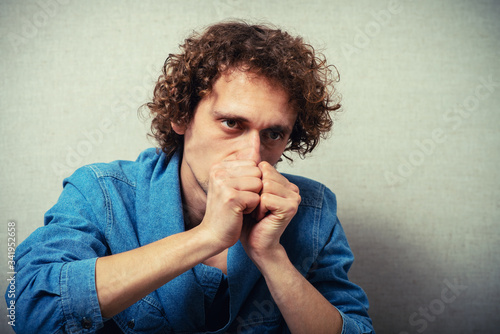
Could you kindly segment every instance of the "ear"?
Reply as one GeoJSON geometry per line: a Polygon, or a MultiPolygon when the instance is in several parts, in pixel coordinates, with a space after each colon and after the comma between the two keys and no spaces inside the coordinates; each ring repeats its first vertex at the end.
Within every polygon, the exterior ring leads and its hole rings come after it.
{"type": "Polygon", "coordinates": [[[172,129],[179,135],[184,135],[186,130],[186,126],[185,124],[180,122],[176,123],[177,122],[171,122],[172,129]]]}

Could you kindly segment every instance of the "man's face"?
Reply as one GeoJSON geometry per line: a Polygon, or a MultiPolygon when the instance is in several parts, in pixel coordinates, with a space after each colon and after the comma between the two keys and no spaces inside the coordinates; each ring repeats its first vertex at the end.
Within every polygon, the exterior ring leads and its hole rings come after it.
{"type": "Polygon", "coordinates": [[[226,72],[215,82],[211,93],[203,98],[196,107],[194,117],[186,127],[172,124],[175,131],[180,134],[184,134],[184,150],[181,168],[181,180],[184,189],[202,190],[207,194],[208,188],[209,173],[212,166],[220,162],[229,160],[248,159],[253,160],[257,164],[261,161],[268,161],[272,166],[278,162],[286,146],[297,116],[296,112],[289,103],[289,96],[281,87],[274,85],[265,78],[252,73],[235,70],[226,72]]]}

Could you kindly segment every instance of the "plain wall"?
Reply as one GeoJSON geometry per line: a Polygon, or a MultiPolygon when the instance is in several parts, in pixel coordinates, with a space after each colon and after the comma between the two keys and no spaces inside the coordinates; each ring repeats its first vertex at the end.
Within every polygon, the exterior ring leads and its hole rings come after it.
{"type": "MultiPolygon", "coordinates": [[[[341,78],[338,88],[343,97],[343,112],[336,115],[333,133],[307,160],[296,159],[292,166],[282,162],[280,170],[310,177],[326,184],[337,194],[340,218],[356,258],[349,278],[366,289],[371,305],[369,312],[379,333],[498,333],[500,306],[500,223],[499,128],[500,80],[500,3],[496,1],[433,1],[429,0],[343,1],[138,1],[3,0],[0,5],[0,132],[0,249],[4,252],[0,264],[1,290],[6,291],[8,275],[7,224],[14,220],[17,245],[43,223],[43,214],[55,203],[61,191],[63,178],[83,164],[121,159],[134,160],[142,150],[155,144],[145,136],[150,125],[137,117],[137,108],[151,98],[154,82],[167,55],[178,51],[178,44],[194,30],[226,18],[240,18],[258,22],[270,22],[302,37],[321,50],[339,70],[341,78]]],[[[7,333],[6,305],[0,318],[0,332],[7,333]]]]}

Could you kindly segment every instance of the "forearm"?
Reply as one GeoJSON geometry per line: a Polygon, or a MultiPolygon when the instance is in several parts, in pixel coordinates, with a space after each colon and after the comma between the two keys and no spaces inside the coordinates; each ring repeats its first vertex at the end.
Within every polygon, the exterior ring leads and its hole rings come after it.
{"type": "Polygon", "coordinates": [[[96,288],[101,311],[103,317],[111,317],[122,311],[153,291],[184,272],[221,251],[201,227],[173,235],[142,247],[122,253],[100,258],[96,261],[96,288]]]}
{"type": "Polygon", "coordinates": [[[340,314],[337,310],[326,298],[299,273],[290,261],[283,247],[281,246],[274,251],[254,261],[262,273],[265,279],[272,296],[279,308],[284,318],[291,333],[341,333],[342,329],[342,319],[340,314]]]}

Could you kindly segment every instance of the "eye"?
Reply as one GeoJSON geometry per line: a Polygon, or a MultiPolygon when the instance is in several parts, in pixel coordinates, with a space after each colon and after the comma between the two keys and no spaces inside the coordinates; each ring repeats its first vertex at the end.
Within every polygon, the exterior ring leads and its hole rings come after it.
{"type": "Polygon", "coordinates": [[[283,135],[280,132],[270,131],[268,134],[269,139],[273,140],[271,141],[276,141],[281,139],[282,137],[283,139],[283,135]]]}
{"type": "Polygon", "coordinates": [[[223,120],[222,123],[227,127],[232,129],[237,127],[238,124],[236,120],[230,119],[226,119],[228,120],[223,120]]]}

